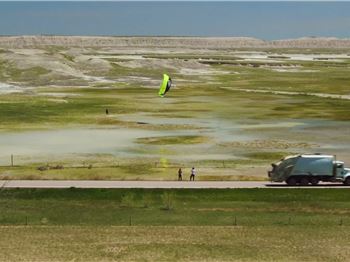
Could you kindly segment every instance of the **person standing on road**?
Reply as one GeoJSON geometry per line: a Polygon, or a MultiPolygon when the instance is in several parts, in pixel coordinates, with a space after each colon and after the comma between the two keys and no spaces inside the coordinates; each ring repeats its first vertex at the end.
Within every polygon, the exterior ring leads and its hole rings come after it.
{"type": "Polygon", "coordinates": [[[178,173],[178,181],[182,181],[182,170],[183,169],[179,168],[178,173]]]}
{"type": "Polygon", "coordinates": [[[195,179],[196,171],[194,167],[193,166],[191,170],[190,181],[194,181],[195,179]]]}

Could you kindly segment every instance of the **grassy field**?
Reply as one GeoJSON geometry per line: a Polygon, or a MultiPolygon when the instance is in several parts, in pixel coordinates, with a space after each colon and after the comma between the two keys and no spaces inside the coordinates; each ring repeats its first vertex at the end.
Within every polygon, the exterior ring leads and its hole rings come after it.
{"type": "Polygon", "coordinates": [[[335,154],[348,165],[350,155],[347,149],[350,144],[349,136],[350,104],[348,86],[349,50],[315,49],[295,49],[258,50],[264,58],[256,58],[257,50],[170,50],[165,48],[159,50],[130,48],[122,51],[117,48],[83,48],[79,50],[60,47],[49,47],[33,49],[2,49],[0,56],[0,141],[0,179],[92,179],[173,180],[177,168],[196,166],[200,171],[202,180],[264,180],[270,164],[289,154],[316,153],[335,154]],[[163,72],[171,75],[174,85],[165,98],[158,97],[157,93],[163,72]],[[16,86],[19,91],[11,93],[1,91],[3,83],[16,86]],[[62,165],[65,169],[39,171],[37,167],[62,165]],[[15,156],[15,167],[9,167],[11,154],[15,156]],[[105,137],[105,130],[116,133],[105,137]],[[94,130],[87,134],[82,133],[88,130],[94,130]],[[291,93],[279,94],[274,91],[291,93]]]}
{"type": "MultiPolygon", "coordinates": [[[[67,167],[63,169],[50,169],[42,171],[38,170],[39,167],[48,168],[44,165],[28,165],[17,167],[0,167],[0,180],[17,180],[15,179],[29,180],[37,179],[38,180],[138,180],[136,181],[159,180],[172,181],[177,180],[177,176],[178,166],[169,166],[168,163],[154,163],[150,161],[153,164],[140,164],[136,165],[132,162],[129,166],[127,163],[120,166],[88,167],[89,165],[78,167],[67,167]],[[163,164],[167,167],[162,167],[163,164]]],[[[228,180],[235,181],[263,181],[268,180],[266,172],[254,175],[250,175],[242,173],[242,167],[251,163],[242,163],[226,162],[220,161],[216,167],[212,165],[205,167],[208,163],[196,163],[201,164],[200,175],[197,176],[197,180],[210,181],[224,181],[228,180]]],[[[191,166],[186,166],[184,176],[184,180],[189,180],[191,166]]]]}
{"type": "Polygon", "coordinates": [[[134,261],[233,261],[269,261],[273,260],[284,261],[346,261],[350,251],[346,244],[350,239],[348,229],[350,225],[349,212],[348,189],[281,189],[189,190],[163,190],[129,189],[122,190],[98,189],[70,189],[54,190],[36,189],[4,189],[0,191],[0,243],[1,249],[0,260],[12,261],[25,260],[78,260],[99,261],[103,260],[134,261]]]}
{"type": "MultiPolygon", "coordinates": [[[[43,48],[0,48],[0,179],[176,180],[178,167],[182,167],[187,181],[191,166],[196,166],[198,180],[265,180],[270,164],[289,154],[320,152],[335,155],[348,166],[350,162],[350,119],[349,74],[350,58],[348,49],[236,49],[212,49],[131,47],[120,48],[111,46],[101,48],[44,46],[43,48]],[[168,73],[173,79],[172,90],[162,99],[157,94],[163,73],[168,73]]],[[[0,261],[348,261],[350,256],[350,212],[349,191],[345,189],[201,189],[197,190],[105,189],[0,189],[0,261]]]]}
{"type": "Polygon", "coordinates": [[[344,242],[349,241],[348,226],[342,226],[337,228],[331,227],[320,228],[300,226],[249,227],[201,226],[196,227],[190,226],[162,226],[156,227],[134,226],[129,227],[121,226],[100,227],[78,226],[19,226],[15,227],[1,226],[0,231],[2,237],[0,241],[2,247],[1,260],[10,261],[28,260],[33,261],[166,261],[347,261],[349,254],[349,249],[344,242]],[[22,245],[19,251],[18,244],[22,245]]]}

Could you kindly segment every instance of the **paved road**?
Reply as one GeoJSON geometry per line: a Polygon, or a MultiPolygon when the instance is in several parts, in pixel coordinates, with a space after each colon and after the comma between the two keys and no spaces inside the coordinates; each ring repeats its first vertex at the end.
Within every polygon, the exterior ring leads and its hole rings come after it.
{"type": "MultiPolygon", "coordinates": [[[[81,188],[194,188],[192,189],[201,188],[293,188],[281,183],[276,183],[252,181],[197,181],[193,182],[185,181],[116,181],[68,180],[61,181],[57,180],[0,180],[0,188],[68,188],[72,187],[81,188]]],[[[347,188],[340,184],[321,183],[317,186],[309,186],[303,188],[347,188]]]]}

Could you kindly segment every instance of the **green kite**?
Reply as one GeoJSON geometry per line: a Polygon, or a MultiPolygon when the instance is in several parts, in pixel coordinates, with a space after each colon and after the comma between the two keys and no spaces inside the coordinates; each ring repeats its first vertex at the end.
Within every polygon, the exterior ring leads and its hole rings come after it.
{"type": "Polygon", "coordinates": [[[163,80],[159,90],[159,96],[164,97],[164,96],[170,89],[172,82],[171,78],[166,74],[163,74],[163,80]]]}

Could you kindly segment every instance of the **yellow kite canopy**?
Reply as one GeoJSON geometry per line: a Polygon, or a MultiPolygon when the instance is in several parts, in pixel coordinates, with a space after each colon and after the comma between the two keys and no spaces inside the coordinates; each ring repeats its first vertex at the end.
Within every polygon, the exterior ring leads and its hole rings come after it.
{"type": "Polygon", "coordinates": [[[166,74],[163,74],[163,80],[159,90],[159,96],[163,97],[170,89],[172,82],[171,78],[166,74]]]}

